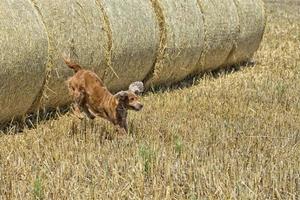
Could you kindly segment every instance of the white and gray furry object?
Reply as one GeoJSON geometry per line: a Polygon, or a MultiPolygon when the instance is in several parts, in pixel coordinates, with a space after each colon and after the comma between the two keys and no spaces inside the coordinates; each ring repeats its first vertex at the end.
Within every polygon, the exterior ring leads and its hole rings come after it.
{"type": "Polygon", "coordinates": [[[129,90],[133,92],[137,95],[140,95],[144,90],[144,86],[143,82],[139,81],[138,81],[131,83],[129,86],[129,90]]]}

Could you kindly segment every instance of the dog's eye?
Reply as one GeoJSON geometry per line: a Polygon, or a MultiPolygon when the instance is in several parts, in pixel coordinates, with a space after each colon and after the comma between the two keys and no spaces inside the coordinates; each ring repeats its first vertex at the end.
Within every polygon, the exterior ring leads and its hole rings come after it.
{"type": "Polygon", "coordinates": [[[133,101],[134,101],[134,98],[132,97],[128,100],[133,101]]]}

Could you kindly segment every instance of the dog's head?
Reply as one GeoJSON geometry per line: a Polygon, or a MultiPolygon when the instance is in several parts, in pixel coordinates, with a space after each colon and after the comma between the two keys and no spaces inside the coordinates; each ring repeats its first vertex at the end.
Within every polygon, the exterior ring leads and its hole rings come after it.
{"type": "Polygon", "coordinates": [[[143,108],[143,104],[139,102],[139,98],[138,95],[140,95],[144,90],[144,86],[142,82],[138,81],[136,82],[132,82],[134,83],[130,84],[129,89],[126,91],[121,91],[116,94],[115,95],[121,105],[127,109],[132,110],[139,111],[143,108]]]}

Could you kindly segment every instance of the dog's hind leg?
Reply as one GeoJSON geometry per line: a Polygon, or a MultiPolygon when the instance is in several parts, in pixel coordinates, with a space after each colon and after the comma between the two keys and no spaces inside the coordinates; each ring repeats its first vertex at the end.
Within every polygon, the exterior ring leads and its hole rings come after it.
{"type": "Polygon", "coordinates": [[[96,117],[95,115],[90,112],[87,106],[86,102],[86,98],[87,98],[86,94],[84,90],[82,90],[78,92],[76,97],[75,100],[76,103],[78,108],[80,109],[80,112],[84,112],[88,118],[93,119],[96,117]]]}

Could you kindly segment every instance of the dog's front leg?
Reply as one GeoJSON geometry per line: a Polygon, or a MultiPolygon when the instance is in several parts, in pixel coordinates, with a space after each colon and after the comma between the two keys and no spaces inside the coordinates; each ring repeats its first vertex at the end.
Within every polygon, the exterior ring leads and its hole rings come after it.
{"type": "Polygon", "coordinates": [[[117,130],[118,134],[122,135],[126,135],[128,133],[126,129],[124,127],[118,126],[117,125],[117,130]]]}
{"type": "Polygon", "coordinates": [[[126,132],[127,134],[128,132],[128,125],[126,119],[123,123],[123,127],[126,132]]]}
{"type": "Polygon", "coordinates": [[[85,117],[82,114],[81,108],[82,109],[83,107],[85,102],[84,101],[84,94],[82,92],[78,91],[74,91],[74,103],[75,101],[74,108],[74,113],[79,119],[83,119],[85,117]]]}
{"type": "Polygon", "coordinates": [[[84,117],[82,114],[81,110],[78,104],[75,102],[74,107],[74,112],[75,116],[82,120],[84,117]]]}
{"type": "Polygon", "coordinates": [[[127,120],[125,119],[121,119],[123,120],[119,123],[119,127],[122,129],[124,129],[122,130],[126,133],[128,133],[128,129],[127,120]]]}

